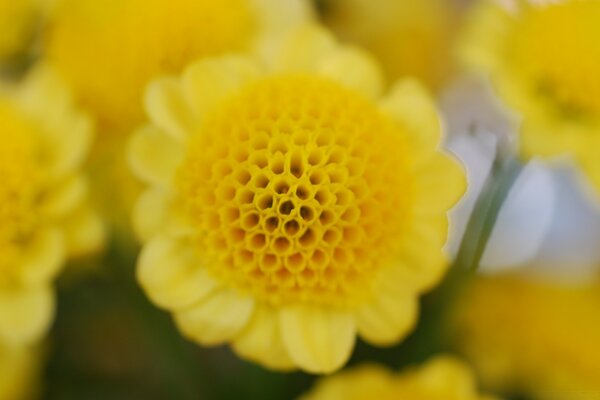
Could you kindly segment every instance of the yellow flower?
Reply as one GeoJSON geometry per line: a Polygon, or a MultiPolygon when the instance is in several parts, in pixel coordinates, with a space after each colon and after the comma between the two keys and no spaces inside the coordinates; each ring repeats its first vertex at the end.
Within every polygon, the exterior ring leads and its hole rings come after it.
{"type": "Polygon", "coordinates": [[[460,17],[456,6],[449,0],[392,1],[386,0],[322,0],[323,20],[340,38],[364,47],[374,55],[381,64],[388,79],[392,81],[407,76],[413,76],[420,79],[432,89],[439,89],[450,76],[454,68],[454,59],[452,55],[456,29],[460,17]]]}
{"type": "Polygon", "coordinates": [[[492,400],[492,397],[478,394],[477,387],[471,372],[463,363],[453,358],[445,356],[439,356],[419,368],[412,369],[399,373],[395,373],[376,365],[366,365],[325,378],[308,394],[304,396],[301,400],[368,400],[372,399],[387,400],[492,400]]]}
{"type": "Polygon", "coordinates": [[[0,204],[0,341],[10,343],[30,342],[40,337],[48,327],[54,310],[52,280],[68,256],[80,256],[96,249],[101,244],[102,232],[100,222],[86,205],[87,182],[79,171],[91,139],[91,126],[88,118],[74,110],[68,94],[48,69],[40,66],[16,91],[0,95],[0,204]]]}
{"type": "Polygon", "coordinates": [[[307,17],[308,13],[301,0],[59,0],[51,19],[45,43],[47,56],[73,89],[79,101],[91,110],[102,126],[102,134],[108,130],[127,131],[143,120],[142,96],[144,87],[152,79],[166,73],[179,73],[186,64],[199,58],[237,51],[248,50],[268,51],[273,38],[281,31],[307,17]]]}
{"type": "Polygon", "coordinates": [[[0,61],[4,61],[20,55],[26,51],[29,43],[33,37],[38,17],[39,7],[40,0],[0,0],[0,61]]]}
{"type": "Polygon", "coordinates": [[[509,276],[508,277],[479,279],[464,296],[457,310],[454,321],[457,337],[464,352],[486,384],[499,390],[523,390],[538,399],[547,400],[569,399],[573,400],[597,398],[600,393],[600,331],[600,287],[596,284],[585,287],[564,287],[547,283],[537,283],[509,276]]]}
{"type": "Polygon", "coordinates": [[[16,347],[6,347],[0,345],[0,400],[20,400],[32,398],[36,391],[37,387],[37,381],[39,377],[40,361],[40,351],[36,348],[24,347],[20,346],[16,347]]]}
{"type": "Polygon", "coordinates": [[[572,154],[581,165],[595,185],[600,189],[600,164],[597,156],[600,151],[600,27],[600,2],[593,0],[565,0],[537,5],[529,5],[524,1],[519,2],[521,8],[512,12],[491,1],[483,1],[473,14],[462,51],[464,60],[475,70],[488,73],[506,102],[524,117],[521,139],[522,154],[527,157],[538,155],[548,157],[564,154],[572,154]]]}
{"type": "Polygon", "coordinates": [[[153,302],[173,312],[178,325],[187,336],[207,346],[230,342],[239,354],[274,368],[298,367],[313,372],[327,372],[339,368],[351,354],[357,332],[368,342],[380,345],[397,343],[415,324],[418,295],[438,281],[448,265],[441,250],[447,234],[447,211],[464,191],[464,174],[455,161],[438,151],[440,128],[434,105],[418,85],[410,81],[399,83],[387,97],[380,99],[381,75],[370,59],[355,49],[338,46],[328,34],[318,28],[302,27],[287,39],[269,69],[247,58],[235,56],[210,59],[190,65],[181,78],[165,78],[151,84],[145,103],[152,124],[140,129],[133,138],[130,155],[132,168],[151,187],[143,194],[135,210],[134,221],[138,232],[147,242],[139,259],[138,278],[153,302]]]}

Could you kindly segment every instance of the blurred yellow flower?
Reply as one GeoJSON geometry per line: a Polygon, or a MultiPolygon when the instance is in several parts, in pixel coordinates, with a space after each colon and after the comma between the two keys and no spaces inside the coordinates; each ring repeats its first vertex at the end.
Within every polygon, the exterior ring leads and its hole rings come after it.
{"type": "Polygon", "coordinates": [[[39,4],[41,0],[0,0],[0,62],[13,58],[20,55],[26,51],[28,46],[34,35],[39,15],[39,4]]]}
{"type": "Polygon", "coordinates": [[[38,388],[38,384],[40,364],[40,352],[38,348],[25,347],[21,346],[15,347],[5,347],[0,344],[0,400],[21,400],[33,398],[38,388]]]}
{"type": "Polygon", "coordinates": [[[147,242],[139,259],[138,279],[154,303],[173,312],[178,325],[187,336],[207,346],[230,342],[239,354],[273,368],[299,367],[312,372],[331,372],[344,364],[352,351],[357,331],[367,342],[385,346],[401,340],[416,322],[418,295],[439,281],[448,264],[441,250],[447,235],[447,212],[464,191],[465,178],[459,165],[437,149],[441,131],[434,106],[422,89],[413,81],[400,82],[387,97],[381,98],[382,77],[372,60],[356,49],[338,46],[324,30],[303,26],[287,38],[269,69],[239,55],[210,59],[190,65],[180,79],[165,78],[152,83],[145,99],[151,124],[139,130],[133,137],[129,159],[136,174],[151,186],[142,196],[135,210],[134,222],[139,235],[147,242]]]}
{"type": "Polygon", "coordinates": [[[101,125],[102,134],[108,130],[128,131],[143,120],[142,94],[145,86],[151,79],[166,73],[179,73],[186,64],[199,58],[237,51],[254,50],[267,51],[271,45],[272,38],[278,37],[278,33],[299,21],[306,19],[308,13],[303,0],[59,0],[46,33],[45,46],[48,58],[72,87],[79,101],[90,109],[101,125]]]}
{"type": "Polygon", "coordinates": [[[454,41],[460,16],[457,5],[448,0],[393,1],[386,0],[321,0],[323,22],[343,40],[362,46],[373,54],[381,64],[388,80],[393,81],[408,76],[413,76],[420,79],[432,89],[437,90],[447,81],[454,69],[455,65],[453,54],[454,41]]]}
{"type": "Polygon", "coordinates": [[[498,390],[522,390],[541,400],[586,400],[600,397],[600,315],[600,287],[596,284],[585,287],[564,287],[547,283],[537,283],[510,277],[479,279],[463,297],[454,320],[456,336],[464,353],[472,363],[485,384],[498,390]]]}
{"type": "Polygon", "coordinates": [[[89,119],[73,109],[71,100],[67,92],[47,68],[40,67],[16,90],[0,95],[0,193],[0,342],[15,343],[30,342],[39,338],[47,329],[53,313],[53,299],[52,280],[68,256],[80,256],[99,247],[102,240],[102,226],[86,204],[87,183],[78,170],[87,152],[92,133],[89,119]]]}
{"type": "Polygon", "coordinates": [[[517,10],[509,11],[493,1],[483,1],[474,11],[462,48],[464,61],[475,70],[489,74],[506,102],[524,117],[521,140],[522,153],[527,157],[538,155],[547,157],[570,153],[581,165],[595,185],[600,191],[600,164],[598,156],[600,149],[600,72],[600,2],[593,0],[563,0],[534,5],[521,1],[517,10]]]}
{"type": "Polygon", "coordinates": [[[419,368],[411,369],[399,373],[395,373],[376,365],[366,365],[328,377],[322,379],[312,391],[300,399],[304,400],[368,400],[372,399],[383,400],[493,400],[493,397],[478,394],[476,382],[469,368],[461,362],[453,358],[445,356],[439,356],[419,368]]]}

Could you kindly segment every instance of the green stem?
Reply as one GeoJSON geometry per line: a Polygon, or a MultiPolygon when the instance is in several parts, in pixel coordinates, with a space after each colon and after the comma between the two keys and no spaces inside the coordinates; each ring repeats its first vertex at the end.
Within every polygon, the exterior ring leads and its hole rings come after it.
{"type": "Polygon", "coordinates": [[[523,169],[523,165],[513,157],[506,158],[497,156],[481,193],[473,209],[452,269],[457,273],[473,273],[479,268],[480,262],[485,250],[501,209],[515,182],[523,169]]]}

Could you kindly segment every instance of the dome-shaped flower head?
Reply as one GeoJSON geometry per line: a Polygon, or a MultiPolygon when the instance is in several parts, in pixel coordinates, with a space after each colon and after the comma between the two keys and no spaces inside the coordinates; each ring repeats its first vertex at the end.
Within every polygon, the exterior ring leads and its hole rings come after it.
{"type": "Polygon", "coordinates": [[[439,356],[420,367],[397,373],[376,365],[365,365],[322,379],[311,392],[305,395],[301,400],[396,400],[400,399],[413,400],[491,400],[495,397],[479,395],[476,383],[472,373],[468,367],[458,360],[447,356],[439,356]]]}
{"type": "Polygon", "coordinates": [[[495,2],[487,0],[475,8],[462,45],[463,59],[473,70],[489,74],[499,92],[508,105],[524,117],[520,141],[522,153],[526,157],[538,156],[549,157],[565,154],[571,155],[578,161],[594,184],[600,191],[600,164],[598,156],[600,149],[600,31],[600,2],[593,0],[568,0],[539,2],[532,4],[520,0],[516,9],[508,9],[495,2]]]}
{"type": "Polygon", "coordinates": [[[180,73],[185,65],[199,58],[238,51],[268,52],[274,38],[278,38],[283,30],[298,22],[307,18],[308,12],[303,0],[66,0],[58,0],[46,32],[45,49],[48,58],[72,88],[78,100],[91,111],[101,124],[101,131],[114,130],[128,132],[143,119],[142,97],[144,88],[150,80],[164,74],[180,73]]]}
{"type": "Polygon", "coordinates": [[[80,166],[86,154],[92,133],[89,119],[74,109],[68,94],[48,69],[41,67],[34,71],[18,89],[0,95],[0,199],[0,342],[15,343],[30,342],[39,338],[47,329],[53,314],[53,299],[52,280],[69,256],[81,256],[99,247],[102,240],[102,228],[100,222],[88,207],[86,201],[86,181],[80,172],[80,166]]]}
{"type": "Polygon", "coordinates": [[[479,279],[465,292],[454,313],[452,329],[458,340],[458,346],[472,364],[486,386],[507,392],[523,391],[532,398],[546,400],[561,399],[584,400],[592,398],[600,392],[600,325],[600,286],[596,283],[580,287],[547,282],[539,282],[513,275],[500,277],[479,279]]]}
{"type": "Polygon", "coordinates": [[[323,22],[341,39],[361,46],[373,54],[380,63],[387,78],[391,81],[409,76],[418,78],[431,89],[440,89],[453,72],[455,65],[452,51],[455,41],[458,23],[461,16],[455,2],[446,0],[395,1],[383,0],[319,0],[323,22]]]}
{"type": "Polygon", "coordinates": [[[464,191],[464,176],[458,164],[436,149],[440,141],[440,126],[434,107],[422,89],[412,81],[399,83],[389,95],[380,99],[381,75],[370,59],[357,50],[338,46],[326,32],[308,26],[295,31],[285,42],[270,69],[244,57],[230,56],[202,61],[189,66],[181,78],[164,78],[151,84],[145,100],[151,124],[139,130],[132,139],[130,158],[134,171],[150,185],[136,207],[134,218],[137,231],[147,241],[139,260],[138,279],[152,301],[171,311],[184,334],[202,344],[213,345],[230,342],[239,354],[274,368],[298,367],[311,372],[328,372],[340,367],[351,354],[357,332],[368,342],[381,345],[397,343],[411,328],[416,319],[418,295],[438,281],[448,265],[442,252],[447,230],[447,211],[464,191]]]}

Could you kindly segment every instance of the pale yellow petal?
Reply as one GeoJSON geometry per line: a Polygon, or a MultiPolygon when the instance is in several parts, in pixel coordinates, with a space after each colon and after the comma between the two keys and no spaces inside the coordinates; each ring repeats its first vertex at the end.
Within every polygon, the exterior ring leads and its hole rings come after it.
{"type": "MultiPolygon", "coordinates": [[[[449,262],[447,257],[443,251],[443,243],[433,243],[430,239],[413,233],[406,241],[401,252],[397,266],[391,269],[391,273],[396,281],[405,282],[420,291],[425,291],[430,289],[442,279],[449,266],[449,262]]],[[[426,229],[421,232],[426,233],[426,229]]],[[[419,229],[414,231],[418,233],[419,229]]]]}
{"type": "Polygon", "coordinates": [[[153,126],[145,126],[134,133],[129,146],[129,159],[130,165],[134,173],[141,179],[149,183],[163,187],[168,187],[172,185],[176,172],[184,157],[185,153],[183,145],[153,126]]]}
{"type": "Polygon", "coordinates": [[[261,59],[271,63],[276,54],[285,35],[292,27],[299,26],[307,22],[315,19],[315,14],[311,3],[303,0],[280,0],[276,1],[268,0],[249,0],[256,11],[260,31],[256,36],[254,46],[261,59]]]}
{"type": "Polygon", "coordinates": [[[350,47],[340,47],[325,57],[318,66],[318,73],[338,82],[349,88],[357,91],[363,95],[371,99],[376,99],[382,94],[384,83],[383,74],[377,63],[366,53],[358,49],[350,47]]]}
{"type": "Polygon", "coordinates": [[[322,61],[328,55],[336,49],[336,43],[334,37],[323,28],[316,25],[310,24],[294,29],[282,43],[276,59],[274,61],[274,67],[277,71],[286,72],[315,72],[322,61]]]}
{"type": "Polygon", "coordinates": [[[233,347],[237,353],[243,357],[275,370],[289,370],[294,369],[294,365],[283,342],[279,320],[279,315],[278,310],[266,305],[257,305],[256,309],[252,318],[246,327],[233,342],[233,347]]]}
{"type": "Polygon", "coordinates": [[[105,225],[99,214],[93,210],[89,204],[83,204],[72,212],[72,213],[62,224],[63,231],[65,236],[67,250],[69,257],[74,258],[87,256],[99,252],[105,244],[107,234],[105,225]]]}
{"type": "Polygon", "coordinates": [[[257,63],[246,57],[238,56],[225,56],[221,57],[199,61],[188,67],[183,75],[182,81],[183,89],[193,108],[193,112],[200,120],[202,115],[207,115],[217,104],[233,94],[243,86],[257,79],[261,76],[261,72],[257,63]]]}
{"type": "Polygon", "coordinates": [[[48,192],[41,201],[41,212],[50,218],[57,219],[62,217],[69,213],[83,201],[88,189],[88,182],[82,175],[72,175],[59,183],[48,192]]]}
{"type": "Polygon", "coordinates": [[[66,257],[65,239],[58,229],[47,229],[37,233],[29,244],[25,254],[25,258],[19,267],[19,274],[21,283],[28,286],[33,285],[40,285],[48,283],[54,278],[64,264],[66,257]]]}
{"type": "Polygon", "coordinates": [[[39,286],[25,287],[19,290],[12,291],[0,290],[0,339],[7,343],[17,345],[30,344],[41,339],[45,334],[49,327],[53,318],[54,312],[54,295],[52,289],[46,285],[39,286]]]}
{"type": "Polygon", "coordinates": [[[169,309],[177,309],[191,305],[207,296],[219,286],[218,282],[211,278],[195,256],[190,244],[183,241],[158,236],[144,247],[138,260],[137,279],[152,301],[161,307],[169,309]]]}
{"type": "Polygon", "coordinates": [[[392,118],[406,130],[408,139],[412,141],[418,147],[414,150],[425,154],[433,152],[439,146],[441,139],[441,125],[439,116],[434,101],[430,95],[418,82],[411,79],[406,79],[395,84],[390,93],[380,104],[381,109],[392,118]]]}
{"type": "Polygon", "coordinates": [[[92,144],[93,134],[93,124],[91,120],[87,115],[79,114],[75,114],[69,118],[65,118],[61,123],[53,126],[43,118],[40,122],[44,131],[48,131],[46,144],[45,148],[47,151],[45,163],[49,166],[46,171],[49,177],[58,179],[75,170],[81,166],[87,157],[90,148],[92,144]]]}
{"type": "Polygon", "coordinates": [[[179,80],[173,77],[166,77],[157,79],[148,85],[144,99],[146,111],[152,123],[176,139],[183,140],[196,130],[197,124],[197,118],[192,110],[179,80]]]}
{"type": "Polygon", "coordinates": [[[416,173],[418,176],[415,182],[417,194],[416,205],[418,213],[425,214],[435,214],[444,213],[449,210],[455,205],[465,192],[467,187],[466,173],[458,161],[449,155],[444,154],[440,152],[432,157],[425,163],[418,166],[416,173]]]}
{"type": "Polygon", "coordinates": [[[354,317],[347,311],[328,309],[316,306],[306,305],[297,305],[282,309],[280,314],[283,339],[285,345],[291,357],[298,366],[307,371],[314,373],[330,373],[342,367],[350,357],[355,342],[356,328],[354,317]]]}
{"type": "Polygon", "coordinates": [[[240,294],[236,291],[224,288],[213,292],[207,297],[201,300],[187,309],[178,311],[175,315],[175,321],[185,335],[201,344],[210,346],[222,344],[235,338],[244,328],[248,323],[253,313],[255,304],[251,297],[240,294]]]}
{"type": "Polygon", "coordinates": [[[160,232],[161,228],[165,226],[169,211],[169,204],[171,200],[166,191],[159,189],[148,189],[141,195],[133,209],[132,222],[134,231],[137,237],[144,242],[149,240],[160,232]]]}
{"type": "Polygon", "coordinates": [[[417,296],[414,291],[408,289],[400,291],[392,286],[391,290],[385,290],[380,286],[374,298],[368,303],[359,308],[356,313],[356,318],[359,334],[363,339],[372,344],[380,346],[396,344],[412,330],[417,320],[418,310],[418,305],[417,296]]]}

